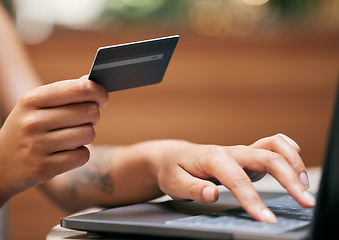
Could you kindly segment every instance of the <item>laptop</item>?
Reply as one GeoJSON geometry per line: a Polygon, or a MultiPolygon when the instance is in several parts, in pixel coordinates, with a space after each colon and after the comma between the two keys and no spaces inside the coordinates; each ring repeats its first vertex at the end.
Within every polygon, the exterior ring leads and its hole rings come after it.
{"type": "Polygon", "coordinates": [[[272,224],[254,221],[239,205],[237,201],[229,191],[225,191],[220,194],[220,198],[215,204],[205,204],[194,201],[186,202],[171,200],[160,202],[150,202],[109,209],[87,214],[65,217],[60,220],[60,225],[66,228],[86,231],[90,234],[98,234],[106,237],[132,239],[173,239],[177,238],[198,239],[316,239],[331,239],[335,238],[339,228],[339,93],[338,87],[336,100],[328,142],[317,199],[317,203],[315,209],[305,209],[301,207],[286,193],[259,193],[265,203],[277,215],[278,223],[272,224]]]}

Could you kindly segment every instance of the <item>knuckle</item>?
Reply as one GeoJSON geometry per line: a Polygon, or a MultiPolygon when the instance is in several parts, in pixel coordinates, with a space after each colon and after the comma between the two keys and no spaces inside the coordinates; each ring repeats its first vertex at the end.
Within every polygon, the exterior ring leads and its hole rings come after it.
{"type": "Polygon", "coordinates": [[[91,120],[92,120],[93,124],[96,124],[100,119],[100,111],[97,104],[95,103],[88,103],[87,113],[91,120]]]}
{"type": "Polygon", "coordinates": [[[34,107],[36,104],[36,98],[33,90],[27,92],[21,97],[20,101],[20,104],[25,107],[34,107]]]}
{"type": "Polygon", "coordinates": [[[88,148],[84,146],[79,148],[78,147],[77,152],[78,153],[76,167],[82,166],[83,165],[89,160],[90,156],[90,152],[88,148]]]}
{"type": "Polygon", "coordinates": [[[237,177],[233,177],[232,182],[230,184],[230,189],[231,191],[236,188],[242,188],[244,186],[251,184],[251,180],[246,176],[235,176],[237,177]]]}
{"type": "Polygon", "coordinates": [[[301,155],[301,151],[302,153],[301,147],[297,145],[296,147],[295,145],[295,148],[297,152],[299,155],[300,157],[301,155]]]}
{"type": "Polygon", "coordinates": [[[82,132],[84,136],[83,136],[87,141],[86,145],[87,144],[93,141],[95,137],[96,134],[94,129],[92,125],[88,124],[86,125],[84,125],[82,132]]]}
{"type": "Polygon", "coordinates": [[[63,163],[64,162],[68,163],[67,164],[64,168],[65,164],[62,168],[60,168],[56,174],[59,174],[73,169],[79,167],[83,165],[88,161],[90,157],[90,153],[89,149],[85,146],[80,146],[75,149],[67,151],[66,155],[64,155],[63,163]]]}
{"type": "Polygon", "coordinates": [[[88,96],[91,92],[91,87],[89,83],[89,81],[79,80],[77,80],[73,82],[73,87],[74,93],[78,96],[84,97],[88,96]]]}
{"type": "Polygon", "coordinates": [[[279,145],[277,144],[281,143],[282,139],[283,140],[285,139],[280,135],[282,134],[277,134],[275,135],[274,135],[270,137],[270,141],[272,145],[279,145]]]}
{"type": "Polygon", "coordinates": [[[267,162],[272,163],[283,161],[284,161],[284,157],[281,155],[277,153],[273,152],[269,152],[268,159],[267,157],[267,162]]]}
{"type": "Polygon", "coordinates": [[[222,147],[217,145],[207,145],[198,155],[198,159],[200,159],[200,163],[204,166],[202,166],[206,173],[211,173],[213,172],[213,168],[215,168],[216,164],[218,164],[219,161],[223,161],[228,158],[226,158],[226,153],[222,147]]]}
{"type": "Polygon", "coordinates": [[[279,137],[282,137],[282,139],[285,135],[282,133],[278,133],[273,136],[279,137]]]}
{"type": "Polygon", "coordinates": [[[264,161],[265,169],[266,167],[266,172],[270,173],[271,174],[275,172],[276,171],[280,171],[278,170],[282,167],[285,167],[285,165],[284,165],[286,162],[285,158],[279,154],[272,152],[270,152],[268,156],[264,161]]]}
{"type": "Polygon", "coordinates": [[[199,191],[200,187],[199,189],[199,184],[195,183],[196,182],[192,182],[190,183],[189,183],[187,187],[188,193],[192,200],[193,198],[194,200],[194,196],[196,196],[199,191]]]}
{"type": "Polygon", "coordinates": [[[21,122],[21,129],[26,133],[33,133],[40,129],[43,124],[43,120],[38,115],[34,114],[28,114],[30,115],[26,115],[21,122]]]}
{"type": "Polygon", "coordinates": [[[39,138],[35,137],[35,138],[31,143],[31,144],[29,148],[30,153],[32,154],[37,153],[42,151],[43,148],[44,150],[45,141],[41,138],[39,138]]]}
{"type": "Polygon", "coordinates": [[[201,155],[204,156],[205,156],[207,160],[213,160],[220,157],[221,156],[225,156],[226,153],[225,152],[223,148],[223,147],[216,145],[207,145],[205,149],[204,154],[201,155]]]}

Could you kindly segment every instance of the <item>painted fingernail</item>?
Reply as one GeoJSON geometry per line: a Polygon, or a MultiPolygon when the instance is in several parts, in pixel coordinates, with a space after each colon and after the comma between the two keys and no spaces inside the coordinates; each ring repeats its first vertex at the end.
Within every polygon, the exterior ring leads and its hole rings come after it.
{"type": "Polygon", "coordinates": [[[205,187],[202,192],[202,194],[204,201],[209,202],[214,202],[215,200],[214,189],[211,187],[205,187]]]}
{"type": "Polygon", "coordinates": [[[307,172],[301,172],[299,176],[299,179],[302,184],[306,187],[309,188],[309,182],[308,177],[306,173],[307,172]]]}
{"type": "Polygon", "coordinates": [[[316,204],[316,200],[313,195],[311,195],[306,189],[303,193],[303,196],[304,198],[310,206],[315,206],[316,204]]]}
{"type": "Polygon", "coordinates": [[[268,209],[264,208],[261,212],[263,219],[266,222],[273,223],[277,223],[278,220],[277,219],[275,215],[268,209]]]}

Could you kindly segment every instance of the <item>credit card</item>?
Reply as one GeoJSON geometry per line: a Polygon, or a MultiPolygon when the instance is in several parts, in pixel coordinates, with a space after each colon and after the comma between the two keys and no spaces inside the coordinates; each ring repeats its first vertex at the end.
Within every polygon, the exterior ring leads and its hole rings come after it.
{"type": "Polygon", "coordinates": [[[180,37],[177,35],[148,40],[103,47],[99,48],[94,61],[89,75],[89,79],[102,85],[108,92],[112,92],[127,89],[159,83],[161,82],[163,78],[178,41],[180,37]]]}

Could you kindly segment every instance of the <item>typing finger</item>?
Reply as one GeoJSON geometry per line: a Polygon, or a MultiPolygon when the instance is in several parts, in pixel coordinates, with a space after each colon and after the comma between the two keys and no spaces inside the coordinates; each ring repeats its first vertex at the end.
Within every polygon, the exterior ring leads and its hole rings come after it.
{"type": "Polygon", "coordinates": [[[218,167],[214,167],[213,171],[217,179],[227,188],[232,192],[239,202],[244,209],[256,220],[264,222],[275,223],[277,219],[270,209],[265,206],[253,186],[251,181],[247,175],[244,171],[239,165],[232,161],[224,161],[218,167]]]}
{"type": "Polygon", "coordinates": [[[293,140],[282,134],[278,134],[271,137],[261,139],[249,146],[257,148],[269,150],[282,155],[285,159],[291,166],[294,170],[302,184],[306,187],[309,187],[309,183],[306,171],[306,168],[299,154],[300,148],[293,140]]]}
{"type": "Polygon", "coordinates": [[[267,172],[275,178],[287,191],[301,206],[306,207],[313,207],[315,204],[315,200],[313,196],[307,191],[305,187],[300,181],[297,175],[291,166],[282,155],[267,150],[259,149],[252,149],[243,147],[242,151],[237,152],[237,160],[244,169],[248,169],[252,171],[259,172],[267,172]]]}

